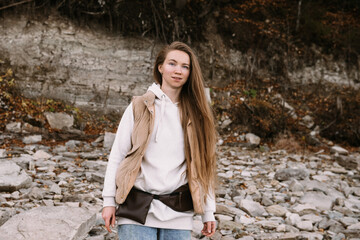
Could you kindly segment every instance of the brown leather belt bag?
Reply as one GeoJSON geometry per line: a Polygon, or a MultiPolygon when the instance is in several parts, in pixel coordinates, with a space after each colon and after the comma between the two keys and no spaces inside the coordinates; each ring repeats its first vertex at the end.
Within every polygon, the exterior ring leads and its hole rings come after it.
{"type": "Polygon", "coordinates": [[[169,194],[161,195],[157,195],[145,192],[140,190],[133,187],[130,191],[124,203],[119,205],[116,211],[115,215],[121,217],[127,218],[143,224],[145,223],[146,219],[152,200],[156,199],[160,201],[172,209],[179,212],[183,212],[188,211],[193,209],[193,205],[191,195],[188,184],[185,184],[177,189],[173,192],[169,194]]]}

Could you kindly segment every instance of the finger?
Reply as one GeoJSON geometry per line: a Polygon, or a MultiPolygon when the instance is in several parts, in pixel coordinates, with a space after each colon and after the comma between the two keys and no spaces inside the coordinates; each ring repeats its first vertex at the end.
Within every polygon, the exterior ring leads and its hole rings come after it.
{"type": "Polygon", "coordinates": [[[216,230],[216,222],[212,222],[211,226],[212,230],[212,232],[215,232],[216,230]]]}
{"type": "Polygon", "coordinates": [[[212,222],[207,222],[207,232],[210,233],[211,233],[212,227],[212,222]]]}
{"type": "Polygon", "coordinates": [[[109,226],[110,224],[110,219],[107,217],[105,220],[105,226],[107,230],[107,231],[111,233],[111,230],[109,226]]]}
{"type": "Polygon", "coordinates": [[[111,219],[111,223],[112,227],[115,227],[116,220],[115,215],[113,212],[111,219]]]}

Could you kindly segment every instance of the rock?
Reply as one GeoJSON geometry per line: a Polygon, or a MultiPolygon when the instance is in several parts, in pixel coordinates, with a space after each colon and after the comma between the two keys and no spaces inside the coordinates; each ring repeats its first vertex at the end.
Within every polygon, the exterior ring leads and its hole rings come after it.
{"type": "Polygon", "coordinates": [[[262,221],[255,222],[256,225],[262,225],[260,226],[264,229],[271,230],[277,229],[277,228],[279,225],[279,223],[274,221],[264,221],[266,220],[262,221]]]}
{"type": "Polygon", "coordinates": [[[31,135],[33,136],[28,136],[24,137],[22,141],[24,142],[22,143],[28,144],[32,144],[37,143],[41,141],[42,141],[42,136],[40,135],[31,135]]]}
{"type": "Polygon", "coordinates": [[[296,225],[298,223],[302,221],[299,215],[298,214],[290,213],[290,212],[286,214],[286,222],[292,225],[296,225]]]}
{"type": "Polygon", "coordinates": [[[328,196],[321,192],[306,192],[304,196],[300,199],[300,203],[312,205],[321,210],[331,210],[332,207],[335,199],[332,198],[328,196]]]}
{"type": "Polygon", "coordinates": [[[247,214],[241,210],[237,208],[228,206],[221,204],[217,204],[216,207],[216,213],[230,215],[234,216],[235,215],[239,215],[239,216],[247,214]]]}
{"type": "Polygon", "coordinates": [[[109,132],[105,132],[103,147],[106,149],[111,149],[112,146],[115,139],[116,134],[114,133],[109,132]]]}
{"type": "Polygon", "coordinates": [[[345,168],[350,170],[357,169],[359,164],[357,160],[351,157],[347,156],[346,156],[339,155],[334,157],[335,161],[341,166],[345,168]]]}
{"type": "Polygon", "coordinates": [[[52,192],[56,194],[61,194],[62,191],[59,185],[57,184],[52,184],[51,189],[50,187],[50,192],[52,192]]]}
{"type": "Polygon", "coordinates": [[[67,149],[72,150],[76,149],[76,148],[81,146],[82,144],[82,142],[77,140],[70,140],[66,142],[65,145],[67,148],[67,149]]]}
{"type": "Polygon", "coordinates": [[[287,169],[281,169],[276,172],[275,176],[274,176],[276,180],[283,181],[289,180],[292,179],[297,179],[297,180],[301,179],[306,179],[309,175],[308,171],[305,169],[285,168],[287,169]]]}
{"type": "Polygon", "coordinates": [[[260,137],[256,136],[256,135],[251,133],[247,133],[246,136],[246,140],[249,144],[253,146],[257,146],[259,145],[261,140],[260,137]]]}
{"type": "Polygon", "coordinates": [[[18,165],[10,161],[6,160],[0,160],[0,191],[13,192],[20,189],[25,187],[25,188],[30,186],[32,181],[31,177],[29,177],[27,173],[22,170],[18,165]]]}
{"type": "Polygon", "coordinates": [[[5,158],[6,156],[6,149],[0,149],[0,158],[5,158]]]}
{"type": "Polygon", "coordinates": [[[23,123],[22,130],[23,133],[41,133],[42,131],[42,129],[38,127],[32,125],[28,123],[23,123]]]}
{"type": "Polygon", "coordinates": [[[284,108],[289,115],[290,116],[295,120],[298,118],[294,108],[285,101],[280,94],[276,94],[273,98],[278,100],[280,105],[284,108]]]}
{"type": "Polygon", "coordinates": [[[239,217],[237,216],[236,215],[235,222],[238,222],[244,225],[250,225],[255,223],[255,218],[250,217],[246,215],[243,215],[239,217]]]}
{"type": "Polygon", "coordinates": [[[339,146],[334,145],[336,146],[331,147],[330,152],[334,154],[336,153],[342,155],[348,155],[349,153],[347,150],[339,146]]]}
{"type": "Polygon", "coordinates": [[[0,239],[35,240],[47,240],[70,239],[83,239],[95,224],[96,218],[96,214],[89,211],[83,208],[76,208],[62,206],[58,207],[42,207],[34,208],[28,211],[18,214],[13,217],[0,227],[0,239]]]}
{"type": "Polygon", "coordinates": [[[301,124],[305,126],[310,129],[311,128],[314,126],[314,122],[312,117],[308,115],[307,115],[303,117],[300,123],[301,124]]]}
{"type": "Polygon", "coordinates": [[[12,123],[8,123],[5,128],[6,131],[16,133],[20,133],[21,131],[21,122],[10,122],[12,123]]]}
{"type": "Polygon", "coordinates": [[[44,114],[51,128],[56,129],[62,130],[63,129],[69,129],[73,126],[74,122],[74,117],[65,113],[57,113],[45,112],[44,114]]]}
{"type": "Polygon", "coordinates": [[[229,126],[232,122],[232,120],[230,119],[226,119],[222,122],[221,127],[221,128],[225,128],[229,126]]]}
{"type": "Polygon", "coordinates": [[[248,200],[245,199],[240,201],[239,208],[243,210],[249,214],[250,215],[254,217],[258,216],[262,216],[266,214],[268,214],[267,213],[263,206],[256,202],[249,200],[248,200]]]}
{"type": "Polygon", "coordinates": [[[300,229],[300,230],[311,231],[313,230],[313,226],[311,221],[300,221],[296,223],[296,227],[300,229]]]}
{"type": "Polygon", "coordinates": [[[41,200],[43,199],[46,192],[42,189],[37,187],[33,187],[28,195],[29,198],[35,200],[41,200]]]}
{"type": "Polygon", "coordinates": [[[360,222],[353,224],[347,227],[347,229],[352,230],[356,230],[360,231],[360,222]]]}
{"type": "Polygon", "coordinates": [[[344,217],[340,219],[339,218],[339,222],[343,224],[346,228],[347,227],[351,225],[357,224],[359,222],[358,219],[350,217],[344,217]]]}
{"type": "Polygon", "coordinates": [[[38,150],[38,152],[37,150],[33,156],[34,159],[37,160],[46,160],[51,158],[53,156],[43,150],[38,150]]]}
{"type": "Polygon", "coordinates": [[[16,214],[16,213],[15,209],[4,208],[0,208],[0,226],[1,226],[9,219],[14,215],[16,214]]]}
{"type": "Polygon", "coordinates": [[[201,232],[203,228],[203,224],[201,220],[194,220],[193,223],[192,233],[196,236],[194,237],[201,237],[202,233],[201,232]]]}
{"type": "Polygon", "coordinates": [[[289,190],[293,192],[302,192],[304,190],[304,186],[298,181],[295,179],[293,179],[290,184],[289,186],[289,190]]]}
{"type": "Polygon", "coordinates": [[[285,216],[288,211],[287,209],[279,205],[273,205],[265,208],[268,213],[275,216],[281,217],[285,216]]]}
{"type": "Polygon", "coordinates": [[[304,204],[298,204],[294,207],[292,208],[294,212],[300,214],[298,215],[303,215],[313,213],[317,213],[317,211],[315,207],[315,206],[312,205],[308,203],[304,204]]]}
{"type": "Polygon", "coordinates": [[[239,223],[238,223],[231,221],[223,221],[221,222],[220,222],[218,226],[220,229],[229,230],[232,232],[242,228],[242,225],[239,223]]]}

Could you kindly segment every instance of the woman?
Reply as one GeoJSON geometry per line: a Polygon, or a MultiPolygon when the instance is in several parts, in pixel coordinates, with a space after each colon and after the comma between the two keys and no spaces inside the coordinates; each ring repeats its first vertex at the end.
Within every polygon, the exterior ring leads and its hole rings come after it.
{"type": "Polygon", "coordinates": [[[122,116],[110,155],[106,172],[103,192],[104,206],[102,214],[107,230],[111,232],[109,225],[115,226],[115,200],[120,206],[117,217],[119,239],[191,239],[192,220],[194,212],[201,215],[204,226],[202,232],[206,236],[212,236],[215,231],[215,199],[214,194],[216,166],[215,148],[216,136],[213,117],[204,92],[203,78],[197,58],[190,47],[180,42],[174,42],[161,50],[156,59],[153,73],[156,84],[151,85],[148,90],[143,96],[135,97],[122,116]],[[140,218],[131,215],[142,215],[140,218]],[[136,199],[138,194],[144,194],[136,199]]]}

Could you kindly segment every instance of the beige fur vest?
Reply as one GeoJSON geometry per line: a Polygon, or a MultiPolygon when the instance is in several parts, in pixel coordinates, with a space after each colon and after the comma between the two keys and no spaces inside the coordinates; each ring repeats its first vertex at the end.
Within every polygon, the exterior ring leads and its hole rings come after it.
{"type": "MultiPolygon", "coordinates": [[[[133,186],[138,175],[142,160],[150,139],[154,127],[155,109],[154,105],[155,97],[154,93],[149,91],[142,96],[134,97],[132,102],[133,106],[134,120],[134,125],[131,140],[132,146],[125,158],[118,166],[116,174],[116,183],[117,187],[116,194],[116,202],[119,204],[123,203],[133,186]]],[[[194,148],[194,143],[192,135],[194,131],[190,121],[187,126],[187,127],[191,156],[192,159],[187,160],[187,176],[192,197],[195,213],[204,214],[204,204],[205,196],[201,186],[197,180],[197,175],[195,169],[195,164],[194,159],[199,156],[194,148]]]]}

